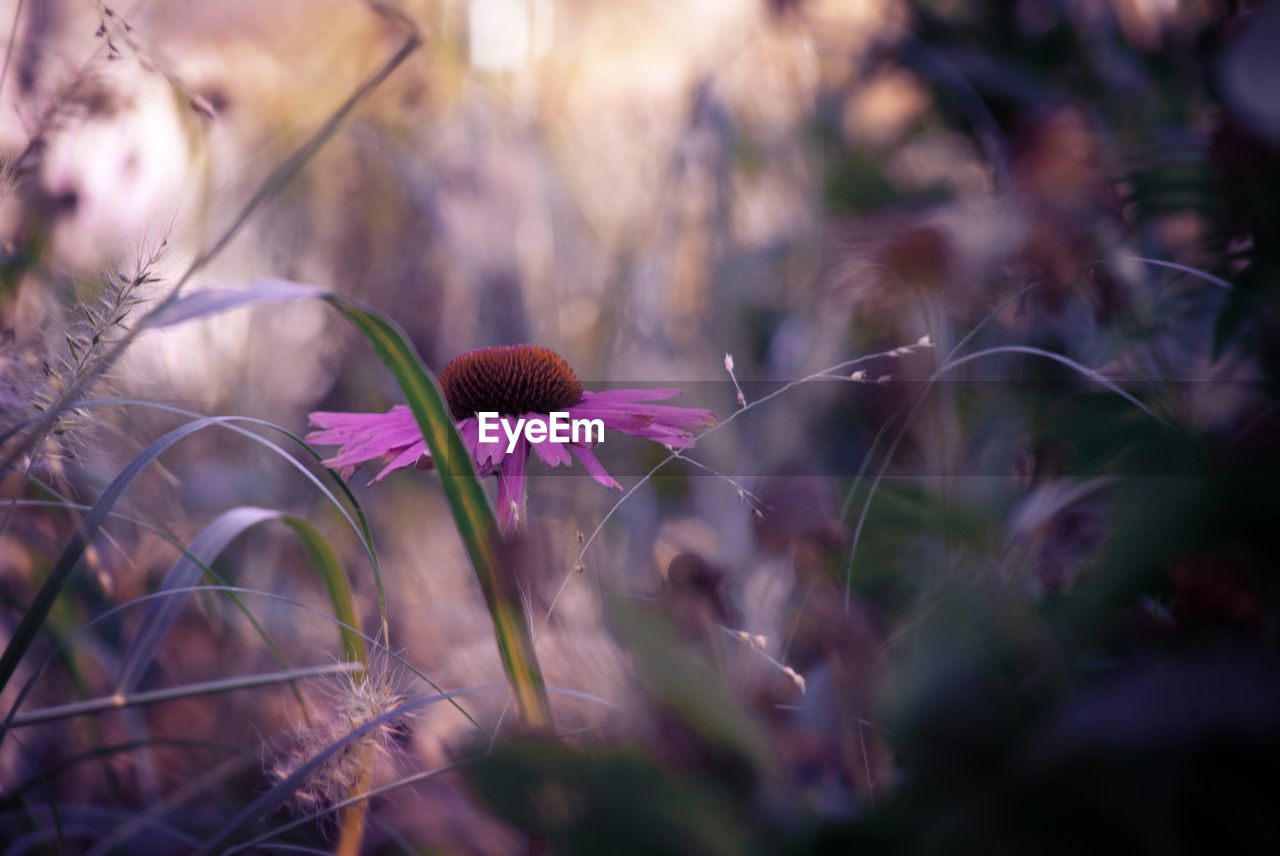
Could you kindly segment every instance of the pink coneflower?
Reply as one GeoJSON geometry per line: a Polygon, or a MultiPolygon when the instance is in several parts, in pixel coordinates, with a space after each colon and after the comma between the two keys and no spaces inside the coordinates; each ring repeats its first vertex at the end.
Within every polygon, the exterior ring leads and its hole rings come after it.
{"type": "MultiPolygon", "coordinates": [[[[680,394],[676,389],[623,389],[600,392],[584,391],[576,373],[556,352],[534,345],[512,345],[471,350],[453,359],[438,376],[464,445],[481,475],[498,475],[498,516],[503,532],[512,529],[520,518],[524,500],[526,465],[531,451],[552,467],[571,464],[574,456],[597,482],[620,490],[620,485],[605,471],[587,442],[527,442],[523,434],[509,453],[505,431],[498,431],[498,442],[481,442],[477,412],[496,412],[506,419],[548,424],[551,412],[567,412],[570,419],[599,419],[607,429],[649,439],[679,450],[693,446],[692,430],[714,423],[714,414],[708,410],[654,404],[680,394]]],[[[431,457],[409,407],[399,404],[385,413],[312,413],[309,420],[316,429],[305,438],[312,444],[341,446],[336,454],[323,463],[349,476],[361,463],[380,458],[387,464],[369,483],[377,482],[392,471],[413,465],[424,470],[432,465],[431,457]]]]}

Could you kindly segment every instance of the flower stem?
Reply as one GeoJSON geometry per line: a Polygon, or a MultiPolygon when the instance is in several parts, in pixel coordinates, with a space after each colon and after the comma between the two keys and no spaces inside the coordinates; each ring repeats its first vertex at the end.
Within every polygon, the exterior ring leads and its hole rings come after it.
{"type": "Polygon", "coordinates": [[[398,326],[380,313],[362,307],[336,294],[325,298],[357,325],[386,365],[393,372],[420,429],[436,467],[459,536],[467,552],[493,622],[495,640],[524,727],[547,735],[555,732],[549,701],[529,626],[514,576],[499,561],[500,537],[494,513],[435,380],[398,326]]]}

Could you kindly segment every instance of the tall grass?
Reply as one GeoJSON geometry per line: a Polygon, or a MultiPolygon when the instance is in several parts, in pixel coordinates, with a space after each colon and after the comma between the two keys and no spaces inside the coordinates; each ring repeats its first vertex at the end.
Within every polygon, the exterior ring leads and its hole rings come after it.
{"type": "MultiPolygon", "coordinates": [[[[491,504],[437,382],[405,332],[390,316],[326,288],[265,278],[240,287],[189,288],[201,273],[421,43],[415,27],[390,7],[371,5],[404,33],[404,41],[254,192],[232,220],[151,307],[143,311],[142,290],[157,284],[144,263],[130,276],[110,280],[102,298],[82,304],[38,413],[4,428],[5,472],[17,475],[0,532],[20,509],[58,509],[72,516],[76,529],[56,553],[0,655],[0,691],[12,699],[0,725],[1,748],[30,756],[34,774],[8,790],[4,804],[26,812],[38,828],[10,843],[16,851],[97,836],[105,819],[118,826],[90,852],[128,848],[144,831],[198,854],[304,847],[274,840],[300,827],[337,822],[332,844],[342,854],[360,853],[372,823],[371,800],[449,774],[465,775],[496,816],[533,835],[534,848],[588,850],[602,840],[574,827],[604,820],[611,835],[640,850],[652,825],[676,845],[723,852],[844,848],[843,827],[832,824],[806,840],[811,795],[783,794],[803,760],[784,770],[787,754],[813,753],[807,732],[776,741],[766,719],[800,711],[815,732],[830,718],[838,721],[848,770],[862,766],[868,803],[848,812],[871,814],[881,793],[862,726],[881,732],[857,699],[840,697],[841,682],[871,661],[857,645],[882,655],[914,628],[881,638],[878,616],[860,625],[854,579],[874,538],[871,510],[930,391],[961,368],[1006,361],[1050,364],[1085,389],[1100,389],[1171,435],[1189,432],[1160,406],[1072,354],[1022,341],[973,346],[981,330],[1037,285],[1017,289],[925,370],[920,391],[883,420],[829,529],[794,539],[778,552],[811,575],[780,650],[764,635],[706,610],[718,581],[700,580],[698,619],[712,629],[711,639],[683,640],[662,614],[672,581],[652,593],[614,597],[599,574],[600,611],[622,641],[644,699],[654,707],[655,756],[687,754],[696,760],[574,755],[568,736],[557,732],[551,697],[569,697],[620,713],[612,703],[572,688],[547,687],[536,648],[574,581],[607,559],[593,556],[611,522],[669,467],[712,475],[726,499],[737,496],[747,522],[766,523],[780,509],[687,450],[669,450],[578,537],[578,546],[535,627],[502,541],[491,504]],[[352,325],[390,373],[430,451],[449,516],[421,521],[458,538],[486,608],[505,677],[504,686],[445,687],[397,648],[378,554],[364,509],[338,474],[315,472],[322,459],[297,436],[263,419],[203,414],[164,403],[91,397],[125,350],[148,333],[241,309],[319,300],[352,325]],[[99,714],[265,689],[290,687],[299,712],[286,748],[270,747],[269,781],[228,806],[209,799],[196,834],[171,821],[173,806],[213,795],[216,784],[262,764],[258,757],[230,757],[141,813],[61,803],[51,781],[84,765],[171,748],[228,750],[226,745],[153,736],[109,742],[92,733],[91,748],[44,769],[23,738],[52,723],[93,722],[99,714]],[[300,474],[351,531],[358,570],[347,567],[341,541],[297,511],[237,503],[183,537],[128,506],[129,492],[173,450],[212,428],[265,449],[300,474]],[[48,442],[103,407],[146,408],[183,420],[134,454],[89,503],[64,495],[34,476],[37,455],[48,442]],[[144,689],[187,607],[201,595],[226,600],[274,656],[277,666],[144,689]],[[86,616],[67,608],[76,579],[113,522],[152,532],[177,553],[155,590],[86,616]],[[237,583],[218,571],[235,545],[260,530],[296,539],[318,604],[237,583]],[[466,718],[482,748],[403,776],[394,766],[414,719],[443,702],[466,718]],[[762,692],[759,717],[724,687],[723,640],[730,639],[767,662],[790,696],[762,692]],[[87,697],[61,703],[36,702],[52,671],[106,632],[116,634],[120,653],[75,687],[87,697]],[[289,663],[267,609],[278,608],[332,632],[333,663],[289,663]],[[820,667],[789,660],[791,641],[818,587],[832,582],[837,611],[821,611],[820,667]],[[506,706],[492,727],[468,706],[486,695],[515,706],[523,730],[515,751],[498,744],[506,706]],[[378,603],[364,610],[357,582],[366,560],[378,603]]],[[[891,360],[932,357],[933,335],[913,343],[836,362],[750,401],[728,354],[726,388],[739,407],[694,439],[710,443],[744,417],[812,384],[835,382],[866,388],[889,379],[891,360]]],[[[1011,181],[1006,144],[978,95],[947,61],[913,44],[912,56],[954,84],[1002,183],[1011,181]]],[[[1232,282],[1184,264],[1143,257],[1137,260],[1232,292],[1232,282]]],[[[1057,511],[1121,480],[1103,473],[1055,500],[1057,511]]],[[[974,684],[984,691],[1013,674],[1030,685],[1040,679],[1001,659],[999,680],[974,684]]],[[[1083,622],[1094,603],[1083,597],[1069,606],[1083,622]]],[[[1026,634],[1046,649],[1052,645],[1038,626],[1026,634]]]]}

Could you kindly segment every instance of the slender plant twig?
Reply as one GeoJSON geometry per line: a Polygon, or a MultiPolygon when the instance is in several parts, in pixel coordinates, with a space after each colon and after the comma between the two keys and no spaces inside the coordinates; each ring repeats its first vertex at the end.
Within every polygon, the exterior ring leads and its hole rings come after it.
{"type": "MultiPolygon", "coordinates": [[[[212,585],[180,587],[149,593],[117,606],[95,617],[68,636],[66,641],[48,656],[45,661],[31,676],[21,690],[10,709],[6,719],[16,718],[19,707],[38,679],[77,635],[87,632],[89,628],[137,606],[164,598],[204,592],[225,593],[236,595],[249,595],[288,605],[359,635],[369,645],[392,659],[438,692],[446,692],[409,660],[387,646],[383,640],[366,634],[358,628],[344,623],[333,615],[286,596],[254,589],[222,584],[212,585]]],[[[452,705],[483,733],[487,730],[459,704],[452,705]]]]}
{"type": "MultiPolygon", "coordinates": [[[[778,389],[743,406],[722,420],[695,435],[685,449],[692,447],[695,443],[723,429],[741,416],[797,387],[818,380],[831,379],[831,373],[851,368],[877,359],[888,358],[901,352],[900,347],[844,361],[783,385],[778,389]]],[[[581,565],[587,552],[604,527],[617,511],[644,485],[659,471],[675,460],[685,459],[681,450],[674,450],[653,467],[617,500],[584,541],[572,566],[561,582],[534,637],[535,643],[547,626],[568,584],[575,574],[574,569],[581,565]]]]}
{"type": "Polygon", "coordinates": [[[7,727],[21,727],[111,710],[141,706],[203,695],[217,694],[313,677],[362,671],[365,666],[352,662],[340,662],[326,665],[299,668],[283,671],[200,682],[157,690],[101,697],[85,701],[38,709],[15,715],[7,727]]]}
{"type": "MultiPolygon", "coordinates": [[[[989,323],[1020,298],[1041,284],[1040,279],[1022,287],[999,303],[980,320],[953,346],[944,359],[944,363],[951,360],[989,323]]],[[[847,517],[854,497],[868,469],[872,456],[888,428],[907,406],[903,405],[882,424],[871,444],[847,493],[840,513],[841,521],[847,517]]],[[[851,605],[851,588],[853,557],[865,512],[865,507],[856,532],[846,574],[844,609],[847,616],[851,605]]],[[[923,402],[933,384],[932,379],[925,386],[911,406],[911,411],[893,442],[893,450],[897,447],[906,426],[923,402]]],[[[784,650],[790,647],[790,637],[784,650]]],[[[807,601],[800,606],[802,613],[807,601]]],[[[798,627],[799,614],[795,622],[798,627]]],[[[892,450],[887,457],[892,457],[892,450]]]]}
{"type": "MultiPolygon", "coordinates": [[[[1125,259],[1172,270],[1195,277],[1226,291],[1234,291],[1234,286],[1228,281],[1191,266],[1164,260],[1135,256],[1126,256],[1125,259]]],[[[1103,259],[1094,264],[1104,263],[1103,259]]]]}
{"type": "MultiPolygon", "coordinates": [[[[944,374],[960,366],[979,359],[1001,354],[1023,354],[1042,357],[1070,367],[1090,379],[1101,384],[1130,403],[1164,427],[1171,427],[1169,422],[1112,381],[1098,372],[1059,354],[1027,346],[1010,345],[990,348],[950,361],[938,369],[927,381],[930,385],[944,374]]],[[[894,439],[890,445],[872,482],[858,518],[853,535],[846,578],[844,606],[847,615],[851,605],[851,584],[853,563],[871,503],[886,473],[893,456],[905,434],[905,429],[919,409],[925,398],[923,394],[916,399],[894,439]]]]}
{"type": "MultiPolygon", "coordinates": [[[[89,70],[107,45],[106,40],[101,40],[90,54],[71,76],[68,83],[62,86],[54,96],[51,102],[37,121],[33,132],[29,135],[27,144],[10,166],[17,171],[40,146],[46,134],[66,101],[75,90],[76,86],[84,80],[89,70]]],[[[123,16],[131,18],[140,10],[147,0],[138,0],[123,16]]],[[[13,36],[10,41],[12,48],[13,36]]]]}

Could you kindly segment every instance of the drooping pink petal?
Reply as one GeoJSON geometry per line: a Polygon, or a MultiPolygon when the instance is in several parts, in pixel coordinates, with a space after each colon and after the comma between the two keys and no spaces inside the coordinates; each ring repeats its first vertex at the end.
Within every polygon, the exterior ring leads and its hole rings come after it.
{"type": "Polygon", "coordinates": [[[417,465],[420,459],[425,457],[430,461],[430,456],[425,441],[420,439],[395,456],[367,485],[371,485],[381,480],[391,472],[413,465],[417,465]]]}
{"type": "Polygon", "coordinates": [[[625,433],[675,448],[685,449],[694,447],[694,437],[690,432],[664,425],[655,423],[654,425],[635,431],[626,431],[625,433]]]}
{"type": "Polygon", "coordinates": [[[690,448],[693,444],[693,430],[714,424],[715,416],[710,410],[655,404],[650,402],[673,397],[677,390],[648,390],[624,389],[600,393],[584,392],[581,402],[570,411],[575,418],[598,418],[603,420],[606,428],[657,442],[677,448],[690,448]]]}
{"type": "Polygon", "coordinates": [[[605,486],[621,490],[622,486],[608,474],[595,456],[591,449],[583,445],[573,445],[571,448],[589,474],[598,482],[605,486]]]}
{"type": "Polygon", "coordinates": [[[714,414],[709,410],[642,403],[603,405],[594,404],[585,406],[580,405],[573,409],[581,413],[608,420],[626,417],[646,417],[649,423],[659,423],[674,427],[689,429],[709,426],[714,422],[714,414]]]}
{"type": "Polygon", "coordinates": [[[555,467],[563,463],[571,465],[572,459],[562,443],[551,441],[551,427],[549,415],[545,414],[527,413],[522,416],[526,423],[526,431],[530,425],[541,425],[546,440],[528,444],[541,460],[550,466],[555,467]]]}
{"type": "Polygon", "coordinates": [[[530,444],[537,455],[542,461],[553,468],[562,465],[572,465],[572,459],[564,444],[548,440],[544,442],[530,444]]]}
{"type": "Polygon", "coordinates": [[[310,423],[321,430],[308,434],[308,440],[321,444],[338,444],[367,437],[372,434],[381,436],[416,431],[416,424],[409,408],[403,405],[398,405],[383,413],[352,413],[314,412],[309,415],[310,423]]]}
{"type": "Polygon", "coordinates": [[[419,435],[413,416],[406,407],[396,407],[385,413],[311,413],[311,424],[324,429],[307,434],[307,442],[319,445],[343,445],[342,457],[357,457],[369,449],[364,459],[380,456],[379,450],[391,449],[412,443],[419,435]],[[357,417],[338,421],[331,417],[357,417]]]}
{"type": "Polygon", "coordinates": [[[554,467],[562,465],[567,466],[572,466],[573,459],[569,451],[568,444],[548,442],[544,444],[547,448],[547,452],[539,457],[554,467]],[[555,462],[548,459],[547,455],[555,455],[555,462]]]}
{"type": "MultiPolygon", "coordinates": [[[[507,440],[504,428],[500,425],[492,431],[492,435],[497,437],[496,441],[486,442],[480,438],[478,419],[477,421],[477,442],[475,458],[478,467],[482,469],[490,469],[501,464],[506,454],[507,440]]],[[[508,425],[508,420],[503,416],[500,423],[508,425]]],[[[514,423],[510,423],[513,428],[514,423]]]]}
{"type": "Polygon", "coordinates": [[[604,422],[607,429],[627,432],[631,431],[640,430],[652,424],[655,417],[647,414],[631,413],[595,404],[578,404],[568,410],[571,419],[600,419],[604,422]]]}
{"type": "Polygon", "coordinates": [[[491,465],[481,464],[478,448],[478,420],[473,417],[467,417],[457,423],[457,427],[464,447],[471,460],[475,465],[478,475],[487,475],[493,470],[491,465]]]}
{"type": "Polygon", "coordinates": [[[359,465],[371,460],[384,459],[389,465],[372,480],[378,481],[391,471],[416,464],[425,455],[429,455],[410,410],[401,404],[384,413],[341,413],[317,412],[310,414],[310,423],[317,429],[306,436],[307,442],[318,445],[339,445],[337,453],[324,461],[325,466],[343,471],[344,477],[349,477],[359,465]]]}
{"type": "Polygon", "coordinates": [[[514,529],[520,517],[525,495],[526,467],[529,449],[522,434],[511,453],[506,455],[498,469],[498,516],[500,529],[505,533],[514,529]]]}
{"type": "MultiPolygon", "coordinates": [[[[353,431],[361,433],[385,423],[390,419],[398,417],[409,409],[403,405],[397,405],[384,413],[348,412],[335,412],[317,411],[309,414],[310,424],[318,428],[332,430],[336,432],[353,431]]],[[[343,434],[344,440],[349,434],[343,434]]]]}
{"type": "Polygon", "coordinates": [[[598,393],[584,392],[581,400],[574,408],[609,415],[651,415],[656,420],[681,427],[690,428],[706,426],[714,422],[714,415],[710,410],[655,404],[650,402],[671,398],[678,394],[678,390],[648,390],[624,389],[598,393]]]}

